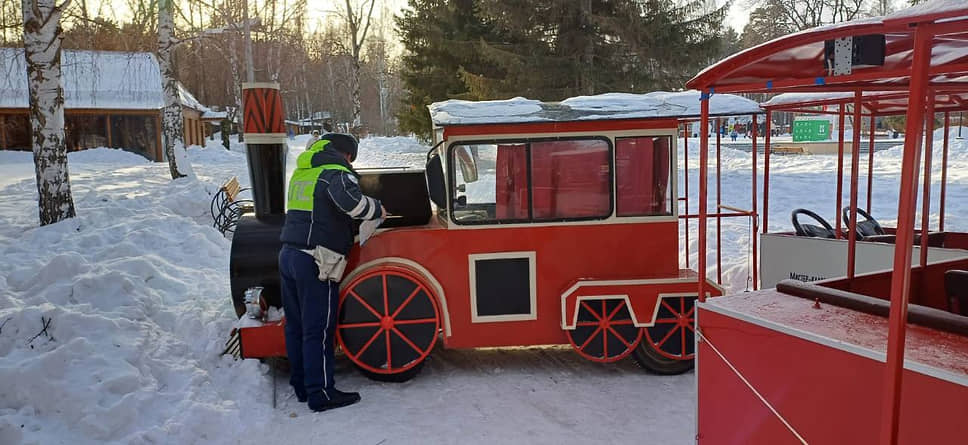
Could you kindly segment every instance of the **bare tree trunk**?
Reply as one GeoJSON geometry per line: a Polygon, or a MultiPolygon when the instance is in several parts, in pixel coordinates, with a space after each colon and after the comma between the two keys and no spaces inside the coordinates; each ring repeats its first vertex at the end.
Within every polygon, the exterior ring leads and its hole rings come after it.
{"type": "Polygon", "coordinates": [[[184,125],[181,104],[172,56],[173,48],[176,44],[173,34],[174,29],[173,12],[173,0],[159,0],[158,35],[158,58],[165,104],[162,113],[162,139],[169,166],[172,179],[194,175],[184,145],[184,125]]]}
{"type": "Polygon", "coordinates": [[[353,61],[350,83],[352,107],[352,125],[354,133],[362,131],[362,114],[360,85],[362,48],[366,41],[372,19],[372,15],[376,0],[363,0],[354,12],[352,0],[345,0],[345,10],[341,11],[348,27],[348,35],[350,39],[353,61]]]}
{"type": "Polygon", "coordinates": [[[59,19],[70,0],[56,6],[55,0],[23,0],[22,5],[24,25],[24,48],[27,70],[32,143],[38,192],[39,215],[41,226],[76,216],[70,186],[64,123],[64,96],[61,81],[61,52],[62,30],[59,19]]]}

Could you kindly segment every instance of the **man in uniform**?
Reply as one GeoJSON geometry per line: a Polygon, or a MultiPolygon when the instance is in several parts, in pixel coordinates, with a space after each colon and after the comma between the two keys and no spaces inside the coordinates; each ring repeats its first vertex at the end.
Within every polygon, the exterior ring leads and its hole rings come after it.
{"type": "Polygon", "coordinates": [[[353,243],[353,219],[378,219],[386,214],[379,201],[362,194],[358,182],[358,175],[351,166],[357,155],[358,143],[352,135],[330,133],[323,136],[298,157],[297,165],[289,184],[287,214],[281,237],[283,244],[279,257],[283,304],[286,317],[285,333],[287,353],[291,366],[291,384],[299,402],[307,401],[312,411],[322,411],[352,404],[360,400],[359,394],[335,390],[333,375],[335,330],[339,296],[339,286],[348,253],[353,243]]]}

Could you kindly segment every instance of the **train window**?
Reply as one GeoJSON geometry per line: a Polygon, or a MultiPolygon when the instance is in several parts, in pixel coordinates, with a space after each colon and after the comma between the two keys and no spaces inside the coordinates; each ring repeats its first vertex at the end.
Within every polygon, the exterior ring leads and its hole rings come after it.
{"type": "Polygon", "coordinates": [[[616,139],[616,148],[617,216],[641,216],[672,215],[673,204],[670,181],[671,177],[671,138],[667,136],[660,137],[629,137],[616,139]]]}
{"type": "Polygon", "coordinates": [[[533,218],[537,220],[558,219],[605,218],[611,214],[611,169],[609,145],[607,141],[598,139],[586,139],[582,140],[563,140],[532,142],[530,151],[533,210],[533,218]]]}
{"type": "Polygon", "coordinates": [[[452,190],[452,206],[454,220],[460,223],[474,224],[479,222],[512,221],[528,220],[529,214],[529,187],[527,169],[527,145],[522,143],[458,145],[452,150],[451,165],[454,165],[454,186],[452,190]]]}

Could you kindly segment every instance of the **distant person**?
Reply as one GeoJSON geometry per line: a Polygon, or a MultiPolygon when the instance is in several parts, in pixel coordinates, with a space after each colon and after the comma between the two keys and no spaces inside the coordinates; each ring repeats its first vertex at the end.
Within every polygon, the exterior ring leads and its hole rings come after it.
{"type": "Polygon", "coordinates": [[[733,142],[737,141],[738,136],[738,132],[734,129],[733,129],[730,134],[730,137],[733,142]]]}
{"type": "Polygon", "coordinates": [[[319,130],[312,130],[311,135],[305,147],[307,151],[314,143],[320,139],[320,134],[319,130]]]}

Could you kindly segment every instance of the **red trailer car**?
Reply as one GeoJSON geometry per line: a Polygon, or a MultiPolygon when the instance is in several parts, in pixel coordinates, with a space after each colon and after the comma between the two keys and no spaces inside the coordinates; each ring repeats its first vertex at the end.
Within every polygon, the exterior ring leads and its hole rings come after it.
{"type": "MultiPolygon", "coordinates": [[[[935,111],[964,110],[968,81],[968,2],[936,0],[883,17],[830,25],[785,36],[738,53],[704,70],[686,85],[703,91],[705,97],[726,92],[848,93],[823,97],[818,103],[836,102],[853,104],[853,121],[859,130],[865,108],[869,114],[907,113],[898,202],[898,228],[887,237],[866,231],[883,229],[871,218],[858,221],[860,130],[853,133],[849,204],[842,211],[839,187],[835,219],[846,213],[845,232],[815,217],[822,226],[799,223],[800,209],[793,212],[797,233],[777,236],[773,241],[789,241],[786,249],[763,249],[764,263],[795,259],[798,267],[815,267],[820,261],[840,265],[814,284],[784,279],[770,289],[709,299],[697,303],[698,442],[705,444],[785,444],[789,443],[854,444],[968,444],[963,422],[968,418],[968,268],[963,233],[930,232],[931,148],[935,111]],[[914,229],[921,164],[925,172],[920,233],[914,229]],[[889,259],[887,268],[872,265],[871,250],[889,259]],[[836,247],[816,256],[820,244],[836,247]],[[932,256],[947,252],[951,257],[932,256]]],[[[704,270],[707,244],[705,238],[707,190],[700,188],[700,270],[704,270]]],[[[708,148],[703,144],[700,163],[704,166],[708,148]]],[[[705,167],[700,172],[700,185],[705,184],[705,167]]],[[[702,301],[705,283],[698,281],[702,301]]]]}
{"type": "MultiPolygon", "coordinates": [[[[405,380],[416,374],[440,338],[447,348],[464,348],[570,344],[586,359],[609,363],[633,355],[642,366],[657,373],[680,373],[692,368],[694,349],[693,317],[699,277],[694,271],[680,268],[676,157],[676,135],[680,121],[699,116],[699,92],[616,94],[574,98],[558,103],[544,103],[520,98],[486,102],[447,101],[430,106],[435,128],[434,147],[429,151],[425,171],[408,169],[363,169],[360,183],[366,193],[381,197],[392,217],[362,248],[354,246],[343,282],[337,339],[344,354],[366,375],[381,380],[405,380]]],[[[240,222],[233,243],[233,294],[240,316],[245,312],[244,293],[247,288],[261,285],[268,304],[279,304],[268,263],[255,274],[250,257],[257,251],[264,259],[278,251],[254,246],[270,218],[246,217],[240,222]]],[[[243,357],[285,355],[282,320],[240,329],[243,357]]],[[[749,115],[761,112],[756,102],[721,94],[711,104],[716,115],[749,115]]],[[[721,288],[711,281],[705,288],[708,296],[721,295],[721,288]]]]}

